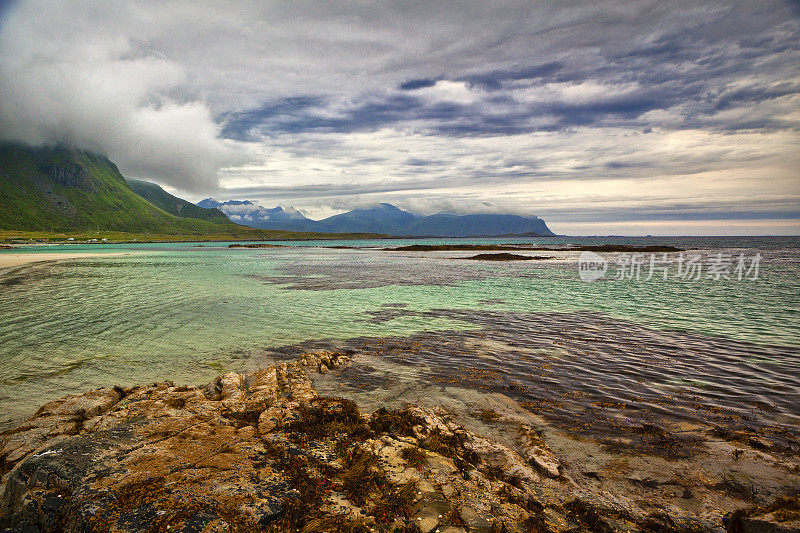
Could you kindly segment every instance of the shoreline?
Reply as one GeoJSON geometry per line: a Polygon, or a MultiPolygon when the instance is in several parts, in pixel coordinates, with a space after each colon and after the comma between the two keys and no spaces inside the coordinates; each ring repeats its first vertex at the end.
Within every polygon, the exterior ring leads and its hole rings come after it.
{"type": "Polygon", "coordinates": [[[146,253],[147,252],[111,252],[107,253],[77,252],[73,253],[61,252],[29,252],[27,253],[4,253],[0,254],[0,274],[7,270],[34,263],[65,260],[72,259],[80,259],[98,257],[112,257],[123,256],[146,253]]]}
{"type": "MultiPolygon", "coordinates": [[[[756,439],[741,441],[719,429],[713,437],[687,425],[681,436],[703,437],[703,448],[685,457],[668,457],[609,449],[593,439],[567,434],[505,395],[444,387],[438,395],[427,389],[411,390],[401,383],[382,391],[342,391],[342,376],[364,364],[380,365],[380,357],[318,350],[244,375],[231,372],[217,377],[204,387],[175,385],[170,382],[127,388],[100,389],[50,402],[24,423],[0,433],[2,468],[0,525],[55,532],[50,523],[71,530],[103,530],[113,523],[119,531],[141,531],[156,523],[163,528],[215,531],[232,527],[248,530],[361,531],[587,531],[793,531],[800,523],[800,502],[791,490],[800,486],[800,468],[784,452],[756,439]]],[[[649,431],[668,445],[672,437],[652,426],[649,431]]]]}

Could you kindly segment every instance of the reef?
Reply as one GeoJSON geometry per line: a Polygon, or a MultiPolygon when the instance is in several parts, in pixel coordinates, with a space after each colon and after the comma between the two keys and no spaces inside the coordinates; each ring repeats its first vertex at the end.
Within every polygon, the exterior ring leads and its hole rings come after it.
{"type": "Polygon", "coordinates": [[[633,253],[638,252],[654,253],[659,252],[680,252],[685,250],[672,246],[660,245],[635,246],[629,245],[580,245],[574,246],[570,245],[559,247],[549,247],[526,244],[445,244],[443,245],[412,245],[388,248],[382,250],[387,251],[414,251],[418,252],[429,251],[502,251],[506,250],[539,251],[583,251],[604,252],[608,253],[615,252],[633,253]]]}
{"type": "Polygon", "coordinates": [[[532,260],[542,260],[549,259],[548,257],[540,256],[530,256],[507,253],[484,253],[482,254],[477,254],[473,256],[463,258],[463,259],[474,260],[497,261],[509,261],[532,260]]]}
{"type": "Polygon", "coordinates": [[[228,245],[228,248],[270,248],[285,247],[287,246],[265,243],[252,243],[248,244],[232,244],[228,245]]]}
{"type": "MultiPolygon", "coordinates": [[[[541,428],[518,420],[506,420],[512,446],[465,428],[446,408],[407,404],[400,408],[380,407],[367,414],[351,399],[319,395],[311,376],[329,376],[350,363],[349,355],[319,350],[248,374],[224,373],[205,386],[177,386],[168,381],[145,386],[100,389],[47,403],[21,425],[0,434],[0,526],[10,532],[147,531],[217,532],[280,531],[325,532],[526,532],[621,531],[698,532],[733,531],[797,531],[798,497],[785,494],[770,505],[735,510],[722,521],[650,501],[592,489],[591,483],[581,483],[543,438],[541,428]]],[[[503,416],[489,409],[479,413],[482,420],[493,423],[503,416]]]]}

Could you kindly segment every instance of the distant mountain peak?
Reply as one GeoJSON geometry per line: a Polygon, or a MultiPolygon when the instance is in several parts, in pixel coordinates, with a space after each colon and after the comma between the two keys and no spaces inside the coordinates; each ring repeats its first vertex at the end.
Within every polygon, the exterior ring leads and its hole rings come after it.
{"type": "Polygon", "coordinates": [[[309,220],[300,211],[290,206],[285,209],[279,208],[289,217],[294,220],[309,220]]]}
{"type": "Polygon", "coordinates": [[[222,203],[213,198],[209,198],[202,200],[195,205],[203,208],[210,209],[217,208],[222,203]]]}
{"type": "Polygon", "coordinates": [[[354,209],[348,213],[379,213],[389,215],[401,215],[417,217],[420,216],[404,210],[390,203],[383,202],[381,203],[366,207],[354,209]]]}
{"type": "Polygon", "coordinates": [[[320,220],[310,220],[292,207],[277,207],[268,209],[246,200],[229,200],[222,203],[210,198],[197,204],[203,207],[215,207],[227,215],[234,222],[258,228],[291,230],[348,233],[377,233],[394,235],[425,236],[480,236],[526,234],[553,235],[543,221],[536,217],[505,214],[484,214],[462,215],[447,213],[423,216],[406,211],[392,204],[384,202],[356,209],[320,220]]]}
{"type": "Polygon", "coordinates": [[[283,208],[279,206],[274,208],[266,208],[248,200],[229,200],[220,202],[212,198],[208,198],[198,203],[199,207],[215,207],[224,213],[231,221],[257,228],[268,228],[287,223],[302,223],[309,220],[298,211],[291,207],[283,208]]]}

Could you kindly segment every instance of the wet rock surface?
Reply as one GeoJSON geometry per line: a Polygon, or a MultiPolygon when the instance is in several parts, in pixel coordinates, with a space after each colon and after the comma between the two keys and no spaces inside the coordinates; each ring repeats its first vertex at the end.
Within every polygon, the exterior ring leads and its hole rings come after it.
{"type": "Polygon", "coordinates": [[[508,253],[484,253],[480,254],[477,254],[473,256],[465,257],[463,259],[473,260],[496,261],[513,261],[536,260],[545,260],[550,258],[543,256],[531,256],[508,253]]]}
{"type": "Polygon", "coordinates": [[[736,533],[786,533],[800,531],[800,495],[796,494],[792,496],[785,496],[778,499],[770,505],[753,507],[736,511],[725,517],[725,521],[729,531],[736,533]]]}
{"type": "Polygon", "coordinates": [[[684,250],[672,246],[660,245],[637,246],[627,245],[588,245],[566,246],[544,246],[510,243],[493,245],[477,244],[458,244],[424,245],[418,244],[383,249],[387,251],[454,251],[477,250],[491,251],[510,250],[556,251],[579,251],[612,252],[679,252],[684,250]]]}
{"type": "Polygon", "coordinates": [[[232,244],[228,245],[228,248],[274,248],[285,247],[287,246],[265,243],[250,243],[246,244],[232,244]]]}
{"type": "MultiPolygon", "coordinates": [[[[582,476],[551,447],[534,422],[515,413],[512,399],[496,397],[499,412],[484,410],[479,417],[513,429],[497,439],[464,426],[451,411],[441,406],[409,404],[363,412],[352,399],[319,395],[311,377],[335,375],[351,358],[335,352],[319,351],[247,374],[226,373],[204,387],[176,386],[169,382],[131,388],[101,389],[51,402],[20,426],[0,434],[1,475],[0,530],[46,532],[67,531],[305,531],[524,532],[609,531],[723,531],[725,526],[713,513],[688,511],[653,500],[597,489],[593,476],[582,476]]],[[[726,522],[730,531],[795,531],[798,516],[797,497],[784,496],[773,504],[744,510],[732,499],[726,522]]]]}

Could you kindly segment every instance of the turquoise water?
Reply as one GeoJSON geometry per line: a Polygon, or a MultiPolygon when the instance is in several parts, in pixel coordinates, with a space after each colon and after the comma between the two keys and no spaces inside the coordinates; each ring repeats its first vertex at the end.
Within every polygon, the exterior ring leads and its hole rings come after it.
{"type": "MultiPolygon", "coordinates": [[[[631,239],[552,238],[516,240],[550,246],[565,244],[668,244],[709,254],[762,254],[758,280],[645,281],[613,280],[585,283],[578,278],[577,252],[526,253],[551,256],[550,261],[490,262],[462,260],[471,252],[387,252],[380,248],[447,241],[432,240],[292,242],[288,248],[230,249],[223,243],[139,244],[34,246],[3,253],[56,252],[115,252],[131,254],[32,264],[0,273],[0,426],[32,413],[39,405],[54,398],[102,386],[125,385],[169,379],[179,383],[203,383],[223,371],[244,368],[253,351],[312,340],[396,336],[448,330],[477,330],[485,326],[450,310],[477,310],[504,313],[561,313],[580,322],[585,311],[614,323],[619,319],[657,331],[679,330],[709,338],[733,341],[750,345],[748,359],[758,359],[759,346],[781,347],[764,358],[763,365],[780,364],[782,372],[800,376],[800,238],[649,238],[631,239]],[[405,310],[376,321],[388,308],[405,310]],[[357,246],[355,250],[325,248],[338,245],[357,246]]],[[[485,239],[458,239],[458,243],[499,242],[485,239]]],[[[797,390],[789,390],[787,404],[790,411],[797,390]]]]}

